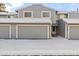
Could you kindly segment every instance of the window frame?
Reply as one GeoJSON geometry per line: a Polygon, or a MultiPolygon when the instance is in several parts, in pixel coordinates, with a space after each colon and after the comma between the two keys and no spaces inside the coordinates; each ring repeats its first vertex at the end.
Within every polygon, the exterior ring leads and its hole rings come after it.
{"type": "Polygon", "coordinates": [[[33,16],[33,11],[23,11],[23,18],[32,18],[33,16]],[[25,13],[24,15],[25,12],[31,12],[31,17],[25,17],[25,13]]]}
{"type": "Polygon", "coordinates": [[[51,11],[41,11],[41,17],[44,18],[51,18],[51,11]],[[43,12],[49,12],[49,17],[43,17],[43,12]]]}

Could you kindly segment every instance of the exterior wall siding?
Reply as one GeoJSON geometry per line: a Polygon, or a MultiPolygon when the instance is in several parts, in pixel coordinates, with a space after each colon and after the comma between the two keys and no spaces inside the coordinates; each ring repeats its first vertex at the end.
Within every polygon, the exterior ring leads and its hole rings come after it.
{"type": "Polygon", "coordinates": [[[77,12],[70,12],[72,13],[68,13],[68,18],[77,19],[79,19],[79,13],[77,12]]]}
{"type": "Polygon", "coordinates": [[[23,18],[23,11],[32,11],[33,13],[33,18],[41,18],[41,12],[44,11],[50,11],[51,13],[51,19],[53,23],[56,23],[56,11],[48,8],[46,7],[40,6],[36,5],[38,6],[30,6],[25,8],[18,11],[18,16],[19,18],[23,18]]]}

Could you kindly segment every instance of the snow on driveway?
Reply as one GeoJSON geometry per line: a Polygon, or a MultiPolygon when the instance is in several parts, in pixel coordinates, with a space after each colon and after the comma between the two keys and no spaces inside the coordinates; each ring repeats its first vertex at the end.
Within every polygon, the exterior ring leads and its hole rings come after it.
{"type": "MultiPolygon", "coordinates": [[[[5,50],[7,54],[7,52],[11,51],[15,51],[13,52],[16,54],[15,52],[18,51],[19,51],[20,55],[23,51],[23,53],[26,51],[35,51],[33,52],[40,50],[42,52],[43,50],[46,54],[46,51],[50,52],[50,54],[52,49],[53,51],[54,49],[53,54],[55,50],[56,54],[58,52],[56,50],[59,50],[61,53],[61,50],[78,50],[79,48],[79,40],[70,40],[63,38],[59,36],[57,37],[53,37],[52,39],[44,40],[45,39],[41,40],[32,40],[26,39],[28,40],[21,40],[23,39],[19,40],[14,40],[16,39],[11,40],[7,40],[1,39],[0,42],[0,56],[2,52],[2,54],[2,55],[6,53],[3,53],[5,50]],[[21,51],[22,51],[22,52],[21,53],[21,51]]],[[[68,52],[70,51],[65,51],[68,52]]],[[[79,51],[75,51],[78,52],[79,52],[79,51]]]]}

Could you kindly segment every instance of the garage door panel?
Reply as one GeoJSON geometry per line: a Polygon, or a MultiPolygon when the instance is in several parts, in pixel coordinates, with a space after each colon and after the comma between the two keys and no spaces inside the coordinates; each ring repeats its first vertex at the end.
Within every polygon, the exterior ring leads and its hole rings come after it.
{"type": "Polygon", "coordinates": [[[47,38],[47,27],[45,26],[19,26],[18,29],[18,37],[21,38],[47,38]]]}
{"type": "Polygon", "coordinates": [[[70,39],[79,39],[79,26],[71,26],[69,31],[70,35],[70,39]]]}
{"type": "Polygon", "coordinates": [[[0,26],[0,38],[9,38],[9,26],[0,26]]]}

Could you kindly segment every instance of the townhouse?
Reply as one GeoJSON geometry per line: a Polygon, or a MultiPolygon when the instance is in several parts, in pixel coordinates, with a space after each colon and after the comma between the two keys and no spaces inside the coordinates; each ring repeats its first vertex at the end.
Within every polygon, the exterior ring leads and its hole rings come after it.
{"type": "Polygon", "coordinates": [[[77,11],[73,11],[67,12],[69,11],[64,12],[66,11],[62,12],[64,11],[61,12],[54,9],[52,9],[40,4],[32,4],[32,5],[22,8],[21,8],[17,10],[16,9],[16,13],[8,12],[1,12],[0,15],[0,38],[5,39],[5,38],[10,39],[49,39],[53,36],[55,36],[59,35],[68,39],[79,39],[79,35],[78,37],[79,34],[74,34],[79,32],[79,27],[78,23],[79,23],[78,21],[79,17],[79,12],[77,11]],[[76,18],[76,23],[75,21],[76,18]]]}
{"type": "Polygon", "coordinates": [[[52,21],[54,22],[56,22],[52,20],[56,18],[55,17],[51,17],[51,16],[55,16],[55,10],[50,9],[41,5],[32,5],[28,7],[26,7],[22,9],[17,10],[18,13],[11,14],[10,12],[10,15],[7,13],[5,18],[3,15],[3,17],[1,16],[3,18],[0,18],[0,38],[3,39],[7,38],[7,39],[11,38],[9,39],[27,39],[25,38],[30,39],[50,39],[51,38],[51,34],[52,30],[51,31],[52,21]],[[15,16],[15,15],[17,15],[16,19],[15,16]],[[9,17],[7,17],[7,16],[11,16],[9,17]]]}
{"type": "Polygon", "coordinates": [[[60,12],[60,14],[62,17],[63,18],[60,18],[57,22],[58,26],[57,30],[59,31],[57,31],[58,35],[59,35],[66,38],[67,39],[77,39],[75,40],[79,39],[79,11],[77,10],[78,11],[65,12],[64,11],[63,16],[62,16],[60,12]],[[65,18],[65,16],[66,16],[66,17],[65,18]]]}

